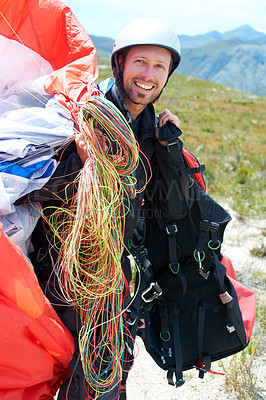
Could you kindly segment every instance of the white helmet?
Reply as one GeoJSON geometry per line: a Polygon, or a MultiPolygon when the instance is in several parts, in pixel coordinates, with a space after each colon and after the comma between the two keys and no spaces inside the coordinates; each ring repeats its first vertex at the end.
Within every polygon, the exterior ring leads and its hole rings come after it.
{"type": "Polygon", "coordinates": [[[145,45],[152,45],[168,49],[172,55],[172,66],[168,76],[169,77],[178,66],[181,58],[180,53],[180,43],[176,34],[163,22],[159,20],[151,18],[142,18],[129,23],[119,34],[114,44],[111,59],[111,63],[114,75],[116,79],[119,74],[118,55],[125,49],[132,46],[145,45]]]}

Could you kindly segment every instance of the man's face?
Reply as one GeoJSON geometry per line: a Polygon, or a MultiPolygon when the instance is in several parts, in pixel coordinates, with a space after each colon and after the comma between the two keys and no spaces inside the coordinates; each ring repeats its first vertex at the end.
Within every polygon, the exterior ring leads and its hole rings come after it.
{"type": "Polygon", "coordinates": [[[141,111],[145,108],[147,104],[151,102],[157,98],[165,84],[168,76],[171,59],[171,53],[166,49],[155,46],[137,46],[131,48],[128,52],[124,61],[122,56],[119,57],[119,62],[123,72],[123,84],[127,96],[125,101],[133,119],[135,119],[141,111]]]}

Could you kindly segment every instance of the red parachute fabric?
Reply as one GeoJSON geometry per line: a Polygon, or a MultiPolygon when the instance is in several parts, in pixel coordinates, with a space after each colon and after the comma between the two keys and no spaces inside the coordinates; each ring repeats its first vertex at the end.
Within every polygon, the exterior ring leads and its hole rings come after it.
{"type": "Polygon", "coordinates": [[[47,76],[44,85],[44,90],[50,95],[61,94],[60,101],[73,112],[73,117],[77,122],[77,111],[70,102],[71,101],[84,103],[89,98],[96,88],[93,84],[98,74],[98,67],[95,48],[90,38],[82,26],[69,8],[59,0],[0,0],[0,35],[17,42],[39,54],[44,59],[50,63],[54,72],[47,76]]]}
{"type": "Polygon", "coordinates": [[[222,257],[221,263],[226,269],[227,276],[230,280],[236,291],[243,320],[246,333],[247,340],[249,341],[251,337],[254,323],[256,315],[256,294],[251,290],[237,281],[235,271],[231,262],[228,256],[224,252],[222,257]]]}
{"type": "MultiPolygon", "coordinates": [[[[184,149],[183,148],[182,152],[185,159],[189,168],[194,168],[199,166],[200,165],[195,156],[188,151],[184,149]]],[[[199,185],[205,192],[206,188],[202,173],[200,172],[198,173],[194,173],[193,176],[198,185],[199,185]]]]}
{"type": "MultiPolygon", "coordinates": [[[[0,331],[0,400],[45,400],[52,399],[64,380],[70,376],[71,372],[68,367],[74,350],[73,338],[67,329],[63,325],[39,286],[37,279],[31,266],[19,248],[4,234],[1,225],[0,230],[0,272],[1,276],[0,299],[1,326],[0,331]]],[[[94,89],[93,82],[97,78],[98,68],[96,57],[96,51],[91,40],[70,9],[59,0],[0,0],[0,34],[2,38],[17,46],[28,55],[28,59],[32,60],[27,67],[31,71],[31,64],[35,62],[30,55],[32,51],[38,54],[45,63],[50,65],[49,69],[52,73],[45,75],[41,66],[37,66],[40,72],[33,76],[33,80],[44,74],[43,86],[44,92],[53,95],[58,95],[64,105],[70,109],[73,115],[77,115],[78,110],[74,102],[85,102],[94,89]]],[[[6,62],[2,54],[2,63],[6,62]]],[[[9,82],[5,81],[6,88],[9,82]]],[[[17,76],[19,82],[19,70],[17,76]]]]}
{"type": "Polygon", "coordinates": [[[23,254],[20,248],[13,243],[3,232],[2,225],[0,225],[0,273],[1,277],[0,296],[1,327],[0,332],[0,400],[44,400],[52,399],[63,382],[71,373],[68,366],[74,350],[73,338],[69,332],[62,323],[51,305],[42,292],[32,267],[23,254]]]}
{"type": "MultiPolygon", "coordinates": [[[[7,38],[20,42],[27,47],[33,50],[45,59],[50,62],[54,70],[58,70],[66,65],[84,57],[92,55],[91,60],[95,59],[96,52],[93,44],[87,33],[69,8],[64,3],[59,0],[0,0],[0,10],[2,14],[2,18],[0,18],[0,33],[7,38]]],[[[91,62],[88,67],[92,66],[95,72],[97,69],[97,63],[91,62]]]]}

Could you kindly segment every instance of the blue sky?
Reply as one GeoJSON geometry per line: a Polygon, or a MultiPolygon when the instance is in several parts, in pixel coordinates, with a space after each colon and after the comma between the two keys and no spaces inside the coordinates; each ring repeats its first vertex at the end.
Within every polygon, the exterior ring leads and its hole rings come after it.
{"type": "Polygon", "coordinates": [[[266,33],[266,0],[145,0],[63,0],[64,3],[70,7],[88,33],[99,36],[107,36],[115,39],[120,30],[128,23],[137,18],[148,17],[158,18],[163,20],[178,34],[194,35],[199,34],[203,34],[213,30],[217,30],[223,33],[243,25],[247,24],[256,30],[266,33]]]}

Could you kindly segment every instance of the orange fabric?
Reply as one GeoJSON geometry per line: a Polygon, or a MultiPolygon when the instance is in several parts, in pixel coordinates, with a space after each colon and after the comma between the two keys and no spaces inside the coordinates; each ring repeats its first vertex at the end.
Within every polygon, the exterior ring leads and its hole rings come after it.
{"type": "Polygon", "coordinates": [[[6,37],[19,42],[36,52],[51,64],[55,71],[72,62],[95,52],[94,45],[82,26],[69,8],[64,3],[59,0],[0,0],[0,11],[5,18],[0,18],[0,33],[6,37]]]}
{"type": "MultiPolygon", "coordinates": [[[[0,310],[1,316],[0,339],[0,400],[44,400],[52,399],[60,385],[70,374],[68,366],[74,350],[73,338],[61,322],[51,305],[43,294],[32,268],[20,250],[3,232],[0,225],[0,310]]],[[[76,101],[86,101],[94,89],[93,83],[98,73],[98,67],[95,48],[91,40],[79,22],[68,7],[59,0],[0,0],[0,34],[11,40],[15,40],[34,51],[51,64],[54,72],[46,77],[44,88],[49,94],[59,94],[63,104],[69,108],[75,120],[78,113],[78,107],[74,107],[76,101]]]]}
{"type": "Polygon", "coordinates": [[[223,259],[222,257],[221,263],[226,269],[226,273],[228,277],[233,278],[235,281],[236,279],[236,274],[233,266],[230,259],[229,258],[226,253],[222,252],[223,259]]]}
{"type": "Polygon", "coordinates": [[[0,224],[0,274],[1,278],[0,293],[0,309],[1,317],[0,340],[0,400],[44,400],[52,399],[58,389],[71,372],[68,367],[71,360],[74,349],[73,339],[71,335],[61,322],[50,303],[43,294],[31,265],[26,259],[20,249],[4,233],[0,224]]]}
{"type": "Polygon", "coordinates": [[[236,279],[236,275],[232,264],[228,256],[224,252],[222,257],[221,263],[226,269],[227,276],[228,276],[236,291],[238,299],[239,305],[241,311],[245,329],[247,338],[248,342],[251,337],[255,319],[256,313],[256,294],[250,289],[240,283],[236,279]]]}
{"type": "MultiPolygon", "coordinates": [[[[189,168],[191,168],[198,167],[199,165],[198,161],[196,159],[191,153],[184,149],[183,148],[182,152],[184,156],[189,168]]],[[[194,173],[193,176],[198,185],[205,191],[206,189],[202,173],[194,173]]]]}
{"type": "Polygon", "coordinates": [[[68,7],[59,0],[0,0],[0,12],[4,18],[0,18],[0,34],[10,39],[18,41],[27,47],[33,50],[50,63],[54,72],[47,76],[44,85],[44,90],[50,95],[61,94],[59,101],[71,111],[72,116],[76,123],[78,122],[78,116],[79,108],[75,106],[75,102],[85,103],[95,89],[92,85],[98,74],[98,65],[96,55],[96,50],[90,38],[82,26],[68,7]]]}

